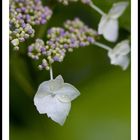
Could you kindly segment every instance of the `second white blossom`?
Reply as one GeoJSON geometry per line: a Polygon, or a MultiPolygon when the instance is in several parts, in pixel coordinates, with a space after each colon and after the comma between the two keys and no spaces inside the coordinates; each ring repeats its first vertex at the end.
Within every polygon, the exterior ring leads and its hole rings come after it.
{"type": "Polygon", "coordinates": [[[113,5],[113,6],[109,12],[108,14],[104,14],[101,19],[98,27],[98,32],[99,34],[104,36],[105,39],[109,41],[114,42],[117,40],[118,36],[118,31],[119,27],[118,29],[119,24],[118,23],[118,19],[123,13],[128,5],[128,2],[119,2],[114,4],[113,5]]]}
{"type": "Polygon", "coordinates": [[[108,55],[111,61],[111,64],[116,65],[117,65],[121,66],[123,70],[126,70],[129,64],[129,60],[128,55],[130,51],[129,41],[127,40],[125,40],[117,44],[114,48],[109,50],[108,53],[108,55]]]}

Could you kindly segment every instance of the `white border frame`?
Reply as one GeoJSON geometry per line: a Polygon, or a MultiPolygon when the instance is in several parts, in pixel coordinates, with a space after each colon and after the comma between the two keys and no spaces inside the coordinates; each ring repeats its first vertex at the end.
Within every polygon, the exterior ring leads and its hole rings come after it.
{"type": "Polygon", "coordinates": [[[9,0],[2,0],[2,26],[3,24],[2,31],[2,113],[3,111],[2,118],[2,140],[9,140],[9,0]]]}
{"type": "MultiPolygon", "coordinates": [[[[131,0],[131,43],[131,67],[131,140],[138,140],[138,0],[131,0]]],[[[3,92],[2,99],[2,108],[3,112],[2,117],[2,137],[3,135],[2,140],[9,140],[9,0],[2,0],[2,8],[3,6],[2,13],[2,22],[3,26],[2,31],[3,35],[2,40],[3,51],[2,52],[3,65],[1,66],[3,67],[2,72],[3,70],[2,77],[2,94],[3,92]]]]}
{"type": "Polygon", "coordinates": [[[131,140],[138,140],[138,0],[131,0],[131,140]]]}

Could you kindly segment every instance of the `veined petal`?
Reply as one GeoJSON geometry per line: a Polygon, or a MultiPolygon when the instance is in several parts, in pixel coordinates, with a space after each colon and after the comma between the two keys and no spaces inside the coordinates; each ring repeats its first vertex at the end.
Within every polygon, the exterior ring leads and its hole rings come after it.
{"type": "Polygon", "coordinates": [[[43,97],[50,94],[53,94],[54,91],[57,90],[62,87],[63,83],[64,83],[63,79],[61,75],[60,75],[56,77],[56,79],[51,80],[43,82],[44,83],[41,83],[36,94],[36,96],[41,97],[43,97]]]}
{"type": "Polygon", "coordinates": [[[108,15],[112,18],[116,19],[120,17],[123,13],[127,7],[128,6],[128,2],[119,2],[114,4],[113,5],[113,6],[109,12],[109,14],[108,15]]]}
{"type": "Polygon", "coordinates": [[[40,114],[45,114],[45,112],[48,116],[49,117],[54,121],[60,124],[61,125],[63,125],[69,113],[71,107],[71,103],[70,102],[64,103],[58,100],[55,96],[49,95],[43,98],[39,98],[35,97],[34,99],[34,103],[36,107],[40,114]]]}
{"type": "Polygon", "coordinates": [[[35,96],[39,98],[41,98],[48,95],[52,93],[52,91],[50,91],[50,86],[49,88],[50,83],[50,79],[49,81],[42,82],[39,86],[39,87],[35,96]]]}
{"type": "Polygon", "coordinates": [[[79,96],[80,94],[80,93],[73,85],[66,83],[64,83],[62,87],[58,90],[55,92],[57,98],[62,102],[68,102],[73,100],[79,96]]]}
{"type": "Polygon", "coordinates": [[[113,53],[115,53],[116,55],[116,53],[120,55],[127,55],[130,51],[129,40],[125,40],[123,41],[122,41],[116,45],[117,46],[113,49],[113,53]]]}
{"type": "Polygon", "coordinates": [[[54,79],[52,81],[51,79],[49,85],[50,91],[55,91],[62,87],[62,84],[63,86],[64,81],[61,75],[58,76],[54,79]]]}
{"type": "Polygon", "coordinates": [[[114,42],[117,40],[118,36],[118,21],[114,19],[110,19],[112,18],[108,19],[108,20],[104,26],[103,29],[103,35],[105,39],[109,41],[114,42]]]}

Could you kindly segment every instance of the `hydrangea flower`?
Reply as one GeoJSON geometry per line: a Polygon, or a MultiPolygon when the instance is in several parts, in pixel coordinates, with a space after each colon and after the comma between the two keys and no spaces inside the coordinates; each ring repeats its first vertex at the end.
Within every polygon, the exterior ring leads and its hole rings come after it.
{"type": "Polygon", "coordinates": [[[130,51],[129,41],[127,40],[125,40],[119,43],[112,49],[108,51],[108,55],[111,61],[111,64],[116,65],[117,65],[121,66],[123,70],[126,70],[129,64],[129,60],[128,55],[130,51]]]}
{"type": "Polygon", "coordinates": [[[99,34],[104,36],[105,39],[109,41],[114,42],[117,40],[118,36],[118,19],[123,13],[128,5],[128,2],[119,2],[114,4],[113,5],[113,6],[109,12],[108,14],[103,14],[102,18],[101,18],[98,28],[98,32],[99,34]]]}
{"type": "Polygon", "coordinates": [[[54,121],[60,124],[61,125],[63,125],[69,113],[71,106],[71,101],[78,97],[80,94],[80,93],[75,87],[70,84],[66,83],[64,83],[64,81],[61,75],[60,75],[55,78],[55,79],[43,82],[44,83],[41,83],[36,94],[34,98],[34,103],[37,109],[40,114],[46,114],[54,121]]]}

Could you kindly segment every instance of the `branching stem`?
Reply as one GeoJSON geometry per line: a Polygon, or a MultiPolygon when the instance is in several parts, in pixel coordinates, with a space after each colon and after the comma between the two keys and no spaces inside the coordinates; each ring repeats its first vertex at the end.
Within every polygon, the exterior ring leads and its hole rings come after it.
{"type": "Polygon", "coordinates": [[[95,42],[94,44],[101,48],[102,48],[108,51],[112,50],[110,47],[99,42],[95,42]]]}

